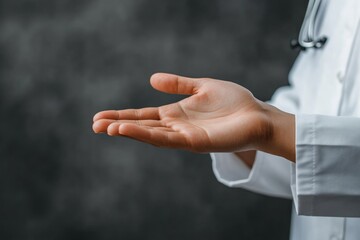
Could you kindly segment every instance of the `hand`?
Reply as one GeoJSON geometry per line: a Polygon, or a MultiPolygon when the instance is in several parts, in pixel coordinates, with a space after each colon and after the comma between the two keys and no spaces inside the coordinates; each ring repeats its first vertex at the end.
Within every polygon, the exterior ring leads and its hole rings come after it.
{"type": "Polygon", "coordinates": [[[192,95],[178,102],[158,107],[137,109],[113,110],[99,112],[94,117],[93,131],[97,133],[106,133],[111,136],[125,136],[161,147],[179,148],[197,152],[219,152],[242,151],[253,149],[261,149],[273,136],[274,126],[269,111],[273,111],[272,107],[258,100],[246,89],[235,83],[205,78],[195,79],[168,74],[156,74],[151,77],[150,83],[155,89],[167,93],[192,95]]]}

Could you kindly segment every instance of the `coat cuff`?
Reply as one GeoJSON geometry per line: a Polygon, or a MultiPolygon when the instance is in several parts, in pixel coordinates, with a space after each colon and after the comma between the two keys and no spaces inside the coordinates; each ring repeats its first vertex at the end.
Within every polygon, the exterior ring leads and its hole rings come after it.
{"type": "Polygon", "coordinates": [[[235,187],[240,184],[249,181],[250,177],[251,170],[233,153],[209,153],[212,159],[212,163],[213,171],[218,181],[229,187],[235,187]]]}
{"type": "Polygon", "coordinates": [[[229,187],[237,187],[246,189],[258,193],[276,197],[291,198],[289,183],[290,182],[285,180],[290,178],[290,171],[287,163],[288,161],[282,158],[259,151],[256,154],[255,162],[251,170],[233,153],[210,153],[212,160],[214,173],[218,181],[229,187]]]}
{"type": "Polygon", "coordinates": [[[356,217],[360,216],[360,211],[359,204],[360,200],[359,175],[360,166],[359,162],[360,158],[360,136],[357,129],[360,125],[360,119],[358,118],[311,115],[298,115],[296,118],[296,164],[292,165],[291,187],[296,210],[299,215],[322,216],[356,217]]]}

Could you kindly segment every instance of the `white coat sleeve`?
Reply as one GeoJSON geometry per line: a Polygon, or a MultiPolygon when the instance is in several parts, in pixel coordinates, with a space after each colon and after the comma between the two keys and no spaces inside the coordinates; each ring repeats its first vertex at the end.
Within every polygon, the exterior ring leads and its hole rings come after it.
{"type": "MultiPolygon", "coordinates": [[[[233,153],[211,153],[212,163],[214,173],[218,181],[230,187],[240,187],[255,192],[271,196],[287,198],[292,198],[290,183],[291,162],[280,157],[259,151],[256,154],[255,162],[251,170],[233,153]]],[[[292,84],[292,85],[280,88],[275,93],[269,103],[284,111],[295,113],[297,112],[299,101],[296,86],[292,84]]]]}
{"type": "Polygon", "coordinates": [[[292,165],[291,187],[293,194],[295,206],[298,214],[302,215],[321,216],[360,217],[360,118],[352,117],[347,117],[312,115],[296,115],[296,165],[292,165]]]}

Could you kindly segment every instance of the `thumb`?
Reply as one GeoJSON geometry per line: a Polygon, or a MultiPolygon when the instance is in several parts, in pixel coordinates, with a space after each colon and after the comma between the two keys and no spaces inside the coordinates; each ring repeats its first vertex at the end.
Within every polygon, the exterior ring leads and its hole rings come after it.
{"type": "Polygon", "coordinates": [[[184,77],[172,74],[162,73],[157,73],[151,76],[150,82],[153,88],[154,88],[159,91],[167,93],[178,94],[192,95],[195,94],[200,86],[200,80],[196,80],[198,79],[184,77]]]}

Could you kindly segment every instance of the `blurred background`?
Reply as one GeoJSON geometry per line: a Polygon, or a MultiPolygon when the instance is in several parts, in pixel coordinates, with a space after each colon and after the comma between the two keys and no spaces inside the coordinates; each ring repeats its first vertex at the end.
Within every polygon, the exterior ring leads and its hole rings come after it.
{"type": "Polygon", "coordinates": [[[267,197],[239,189],[230,189],[217,182],[212,172],[210,157],[205,154],[196,154],[183,151],[160,149],[127,139],[92,134],[92,116],[99,110],[145,107],[166,104],[182,98],[157,92],[149,86],[149,77],[156,72],[168,72],[194,77],[211,77],[233,81],[247,87],[261,100],[268,100],[276,88],[287,84],[287,74],[297,54],[289,49],[289,40],[297,36],[306,6],[306,0],[176,0],[0,0],[0,120],[1,124],[0,147],[0,239],[87,239],[277,239],[288,239],[290,222],[291,201],[267,197]]]}

